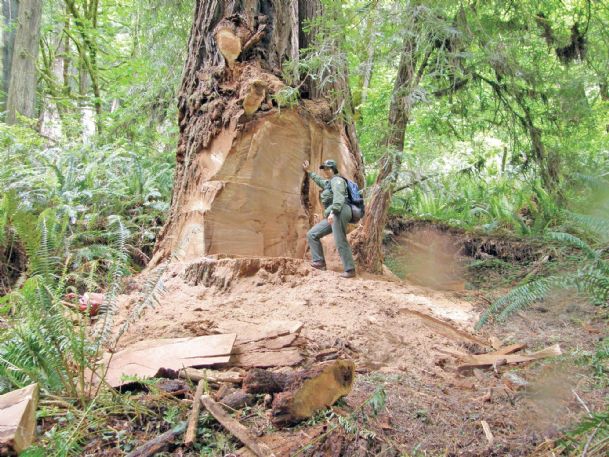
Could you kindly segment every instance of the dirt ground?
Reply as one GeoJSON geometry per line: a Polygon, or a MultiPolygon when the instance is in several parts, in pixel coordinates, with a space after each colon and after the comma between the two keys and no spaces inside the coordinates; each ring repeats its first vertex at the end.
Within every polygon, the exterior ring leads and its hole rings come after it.
{"type": "MultiPolygon", "coordinates": [[[[606,393],[594,387],[591,373],[577,362],[607,333],[599,310],[572,297],[556,297],[518,315],[500,326],[489,326],[475,334],[472,327],[489,302],[487,294],[465,288],[463,275],[456,277],[452,268],[447,267],[447,250],[436,256],[439,272],[453,271],[438,291],[389,276],[362,276],[351,280],[339,278],[337,271],[314,271],[303,261],[283,258],[281,267],[270,267],[276,259],[257,270],[241,268],[237,275],[231,259],[220,260],[213,272],[202,275],[201,270],[185,264],[172,264],[164,274],[165,293],[157,307],[148,311],[121,340],[121,346],[148,338],[206,335],[217,332],[218,328],[233,321],[261,324],[271,320],[295,320],[305,323],[301,332],[310,352],[335,346],[355,360],[358,373],[355,390],[345,400],[354,409],[382,385],[387,394],[386,408],[369,425],[379,440],[409,455],[499,455],[503,456],[548,455],[551,444],[562,432],[590,410],[600,408],[606,393]],[[477,353],[491,351],[489,339],[492,335],[504,343],[527,343],[531,351],[559,343],[565,355],[524,366],[510,366],[459,374],[450,353],[455,351],[477,353]],[[483,430],[481,421],[487,421],[494,438],[491,445],[483,430]],[[519,382],[526,382],[526,388],[516,389],[509,379],[515,375],[519,382]]],[[[136,302],[142,278],[131,283],[132,292],[121,300],[120,325],[136,302]]],[[[427,265],[427,275],[437,268],[427,265]]]]}

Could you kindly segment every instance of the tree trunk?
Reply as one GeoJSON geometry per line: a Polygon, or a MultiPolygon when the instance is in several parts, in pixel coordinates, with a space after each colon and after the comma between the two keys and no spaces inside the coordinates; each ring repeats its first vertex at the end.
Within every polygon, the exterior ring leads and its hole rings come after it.
{"type": "Polygon", "coordinates": [[[293,91],[279,78],[284,61],[297,59],[300,47],[313,39],[303,29],[303,21],[319,11],[319,1],[259,0],[231,1],[197,0],[182,83],[178,96],[179,137],[171,209],[165,226],[159,236],[151,266],[173,255],[181,259],[194,259],[213,254],[303,258],[306,250],[306,233],[313,220],[313,213],[320,211],[316,190],[310,185],[300,165],[305,159],[315,164],[330,158],[337,160],[344,175],[362,181],[361,159],[346,123],[335,120],[328,101],[307,99],[311,94],[304,94],[300,102],[287,96],[293,91]]]}
{"type": "Polygon", "coordinates": [[[13,55],[7,103],[7,123],[12,124],[16,122],[17,113],[29,117],[34,117],[37,76],[36,71],[36,65],[38,54],[42,8],[42,0],[21,0],[19,7],[18,25],[15,37],[15,50],[13,55]]]}
{"type": "Polygon", "coordinates": [[[352,237],[353,250],[359,265],[370,272],[381,273],[383,262],[382,245],[383,235],[395,183],[401,166],[405,132],[411,109],[410,90],[417,85],[426,62],[424,61],[419,72],[415,75],[415,66],[414,45],[410,38],[406,38],[393,90],[388,119],[388,134],[386,142],[387,149],[380,162],[381,166],[368,203],[365,216],[362,223],[352,237]]]}
{"type": "Polygon", "coordinates": [[[2,34],[2,82],[2,88],[3,94],[2,99],[3,103],[0,109],[0,111],[5,111],[5,105],[9,87],[12,62],[18,12],[18,6],[19,4],[17,0],[2,0],[2,23],[3,27],[2,34]]]}

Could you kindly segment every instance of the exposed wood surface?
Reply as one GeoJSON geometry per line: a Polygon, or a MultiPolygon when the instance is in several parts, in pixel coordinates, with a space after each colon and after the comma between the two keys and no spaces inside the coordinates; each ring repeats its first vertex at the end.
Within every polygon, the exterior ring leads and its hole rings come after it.
{"type": "Polygon", "coordinates": [[[31,445],[34,437],[36,424],[36,412],[39,395],[38,384],[33,384],[20,389],[16,390],[0,396],[0,455],[9,455],[12,453],[19,453],[31,445]]]}
{"type": "Polygon", "coordinates": [[[205,380],[210,383],[226,383],[241,384],[243,377],[239,372],[233,371],[222,371],[207,369],[184,368],[178,372],[179,377],[185,379],[195,382],[205,380]]]}
{"type": "Polygon", "coordinates": [[[201,379],[198,383],[193,399],[193,404],[190,416],[188,421],[188,425],[185,434],[184,445],[188,446],[192,444],[196,438],[197,428],[201,404],[200,401],[205,385],[205,381],[201,379]]]}
{"type": "Polygon", "coordinates": [[[204,395],[200,398],[203,405],[218,422],[241,442],[257,457],[270,457],[274,455],[268,446],[258,441],[254,435],[249,430],[249,429],[230,416],[219,403],[215,402],[209,395],[204,395]]]}
{"type": "Polygon", "coordinates": [[[490,354],[505,355],[512,354],[527,348],[527,344],[525,343],[516,343],[518,344],[514,344],[506,346],[500,347],[495,351],[490,354]]]}
{"type": "Polygon", "coordinates": [[[483,431],[487,439],[490,448],[494,443],[494,437],[489,425],[487,421],[483,420],[481,420],[481,425],[483,429],[483,431]]]}
{"type": "Polygon", "coordinates": [[[197,337],[150,340],[141,341],[111,356],[107,355],[104,360],[109,363],[106,375],[106,380],[111,387],[118,387],[126,383],[121,379],[125,376],[137,376],[143,378],[154,377],[161,369],[178,370],[188,367],[226,363],[230,360],[230,356],[236,336],[235,334],[225,334],[223,335],[212,335],[197,337]]]}
{"type": "Polygon", "coordinates": [[[549,357],[558,356],[562,354],[559,344],[554,345],[539,351],[529,354],[506,354],[508,355],[494,353],[473,355],[465,359],[463,364],[458,367],[459,370],[488,367],[495,365],[512,364],[523,363],[538,360],[549,357]]]}

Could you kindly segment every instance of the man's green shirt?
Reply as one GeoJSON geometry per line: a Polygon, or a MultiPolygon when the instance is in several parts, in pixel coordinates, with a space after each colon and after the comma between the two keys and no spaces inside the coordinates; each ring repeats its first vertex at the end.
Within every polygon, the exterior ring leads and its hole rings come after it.
{"type": "Polygon", "coordinates": [[[342,208],[346,201],[347,195],[347,185],[345,180],[337,174],[329,180],[325,179],[313,172],[309,172],[309,177],[323,190],[320,194],[320,200],[324,208],[324,217],[328,217],[330,213],[340,214],[342,208]]]}

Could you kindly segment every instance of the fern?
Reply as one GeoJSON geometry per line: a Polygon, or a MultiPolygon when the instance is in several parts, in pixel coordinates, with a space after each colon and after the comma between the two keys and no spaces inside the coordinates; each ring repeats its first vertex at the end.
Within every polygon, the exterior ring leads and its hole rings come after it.
{"type": "Polygon", "coordinates": [[[499,322],[507,319],[511,314],[545,298],[554,290],[574,289],[591,300],[594,305],[606,305],[609,298],[609,263],[601,257],[602,249],[594,249],[587,243],[581,239],[568,233],[560,232],[547,232],[547,239],[580,249],[585,255],[587,260],[574,272],[566,272],[560,275],[543,278],[518,286],[505,295],[494,302],[481,316],[475,327],[479,329],[488,322],[491,316],[496,315],[499,322]]]}
{"type": "Polygon", "coordinates": [[[125,273],[123,266],[126,260],[127,254],[127,240],[130,234],[125,228],[120,218],[115,217],[111,222],[117,227],[116,236],[116,250],[119,256],[115,261],[110,274],[110,287],[104,297],[104,301],[100,307],[99,312],[100,318],[93,334],[95,340],[98,347],[103,345],[108,342],[114,327],[114,320],[118,310],[118,296],[121,290],[121,280],[125,273]]]}

